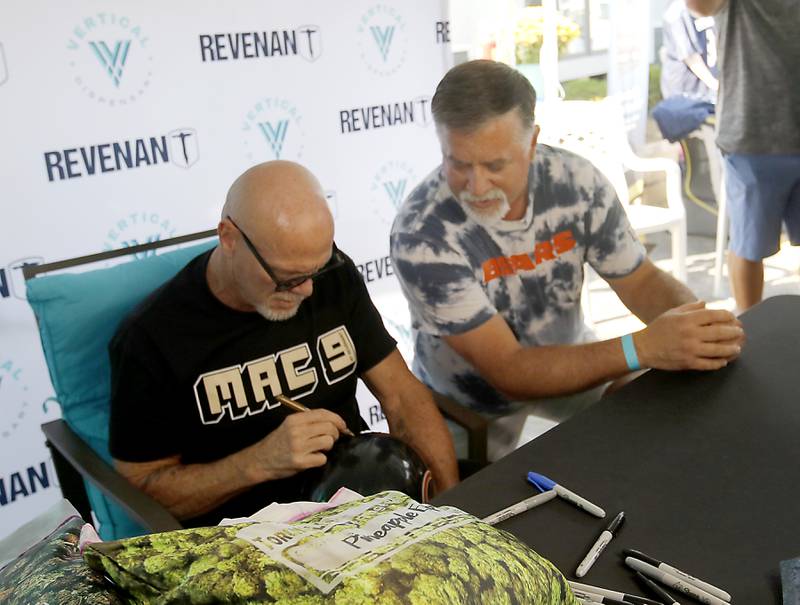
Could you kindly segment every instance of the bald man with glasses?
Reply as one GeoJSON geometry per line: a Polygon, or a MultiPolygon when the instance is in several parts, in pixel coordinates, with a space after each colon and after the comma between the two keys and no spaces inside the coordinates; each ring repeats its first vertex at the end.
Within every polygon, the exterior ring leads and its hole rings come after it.
{"type": "Polygon", "coordinates": [[[218,227],[219,246],[197,257],[135,310],[123,323],[111,343],[112,389],[110,448],[116,467],[125,477],[167,507],[186,526],[216,525],[222,518],[246,516],[271,503],[300,500],[309,469],[325,465],[327,453],[347,427],[364,428],[355,397],[357,379],[362,378],[381,403],[392,433],[414,447],[432,471],[437,490],[447,489],[458,481],[451,438],[429,392],[409,371],[370,300],[365,285],[353,263],[333,242],[334,224],[320,184],[308,170],[291,162],[277,161],[257,165],[240,176],[230,188],[218,227]],[[275,398],[281,394],[300,401],[311,411],[291,415],[275,398]]]}

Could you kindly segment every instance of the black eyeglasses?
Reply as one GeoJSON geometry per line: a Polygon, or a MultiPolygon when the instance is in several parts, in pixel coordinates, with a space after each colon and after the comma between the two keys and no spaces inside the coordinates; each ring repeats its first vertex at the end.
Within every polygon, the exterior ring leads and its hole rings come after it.
{"type": "Polygon", "coordinates": [[[332,245],[332,256],[325,266],[313,273],[298,276],[285,280],[279,280],[274,272],[257,250],[252,242],[244,232],[234,221],[230,216],[225,216],[241,234],[245,243],[258,262],[266,272],[274,283],[276,291],[286,291],[294,289],[308,280],[313,280],[325,273],[341,266],[345,263],[344,255],[339,251],[334,242],[332,245]]]}

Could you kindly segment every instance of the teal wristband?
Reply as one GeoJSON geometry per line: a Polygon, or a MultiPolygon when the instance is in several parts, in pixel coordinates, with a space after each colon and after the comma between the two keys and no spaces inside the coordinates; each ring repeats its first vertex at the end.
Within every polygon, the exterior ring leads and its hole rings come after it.
{"type": "Polygon", "coordinates": [[[636,351],[635,345],[631,334],[628,334],[621,337],[622,346],[625,358],[628,368],[632,371],[636,371],[641,369],[636,351]]]}

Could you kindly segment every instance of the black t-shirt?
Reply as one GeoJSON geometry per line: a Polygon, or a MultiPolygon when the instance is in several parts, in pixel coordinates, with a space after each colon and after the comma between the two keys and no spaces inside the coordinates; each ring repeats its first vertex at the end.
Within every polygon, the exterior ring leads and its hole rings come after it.
{"type": "MultiPolygon", "coordinates": [[[[351,428],[363,427],[355,397],[357,378],[391,353],[396,344],[385,328],[352,261],[315,279],[312,295],[302,302],[295,317],[284,321],[269,321],[256,312],[240,312],[226,306],[211,293],[205,275],[211,250],[193,259],[184,269],[141,304],[122,324],[109,345],[111,365],[110,451],[114,458],[135,463],[179,455],[183,464],[213,462],[253,444],[278,427],[289,412],[274,399],[281,393],[311,408],[326,408],[339,414],[351,428]]],[[[205,515],[185,522],[188,526],[217,524],[222,517],[248,516],[272,502],[297,501],[305,473],[261,484],[205,515]]]]}

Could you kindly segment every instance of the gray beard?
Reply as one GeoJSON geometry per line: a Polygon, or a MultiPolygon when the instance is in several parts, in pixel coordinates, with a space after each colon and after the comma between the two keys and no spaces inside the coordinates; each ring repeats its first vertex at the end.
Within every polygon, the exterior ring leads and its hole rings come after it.
{"type": "Polygon", "coordinates": [[[500,189],[495,192],[491,192],[486,197],[497,195],[500,202],[495,208],[488,212],[482,212],[475,210],[470,204],[468,200],[475,199],[464,191],[459,197],[463,208],[468,217],[477,223],[485,227],[490,227],[499,223],[510,210],[510,206],[507,197],[500,189]]]}
{"type": "Polygon", "coordinates": [[[284,321],[292,318],[297,314],[300,305],[298,304],[295,308],[291,309],[283,310],[278,311],[270,308],[266,305],[260,305],[256,306],[256,310],[261,316],[270,321],[284,321]]]}

